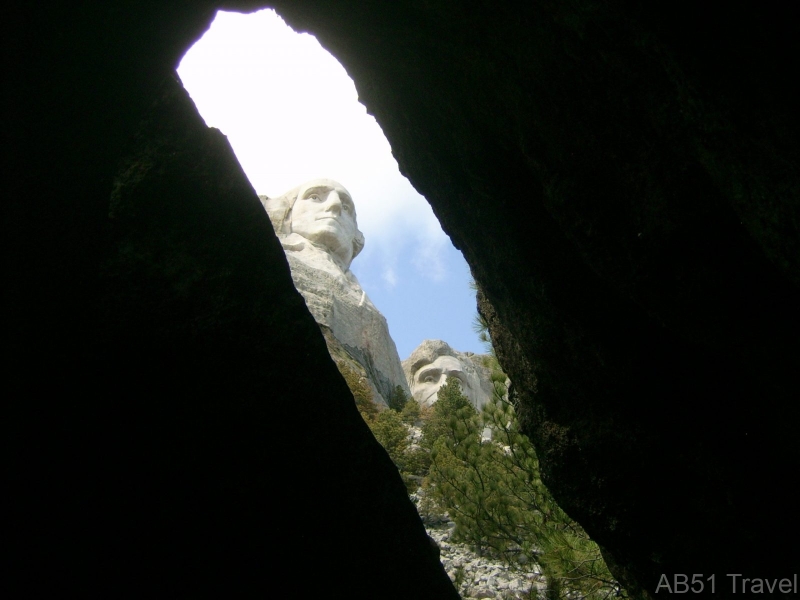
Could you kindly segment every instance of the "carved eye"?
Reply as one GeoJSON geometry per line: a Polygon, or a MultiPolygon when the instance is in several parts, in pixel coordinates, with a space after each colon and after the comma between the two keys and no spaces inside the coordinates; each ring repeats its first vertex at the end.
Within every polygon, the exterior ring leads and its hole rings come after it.
{"type": "Polygon", "coordinates": [[[441,374],[440,370],[429,370],[420,374],[418,381],[425,383],[435,383],[439,381],[441,374]]]}
{"type": "Polygon", "coordinates": [[[319,194],[315,193],[311,193],[307,198],[309,200],[316,201],[320,201],[321,198],[320,198],[319,194]]]}

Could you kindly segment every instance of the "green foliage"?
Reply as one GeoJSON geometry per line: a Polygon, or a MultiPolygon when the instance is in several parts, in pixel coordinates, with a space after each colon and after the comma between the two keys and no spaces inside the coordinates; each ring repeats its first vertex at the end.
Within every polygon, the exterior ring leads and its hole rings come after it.
{"type": "MultiPolygon", "coordinates": [[[[548,598],[586,598],[592,600],[625,594],[608,570],[597,547],[578,524],[573,521],[557,506],[540,480],[538,462],[533,446],[520,431],[513,406],[498,393],[479,415],[461,394],[457,382],[449,381],[440,391],[431,420],[423,426],[423,446],[431,448],[431,464],[425,488],[442,510],[446,510],[456,524],[455,537],[473,546],[479,554],[490,554],[503,559],[511,566],[519,565],[519,555],[533,556],[542,569],[548,582],[548,598]],[[481,439],[484,426],[492,431],[492,440],[481,439]]],[[[505,391],[505,377],[501,387],[505,391]]]]}
{"type": "Polygon", "coordinates": [[[433,405],[431,415],[423,422],[422,429],[423,438],[420,445],[431,452],[436,441],[443,436],[453,437],[457,431],[461,432],[470,426],[467,422],[477,417],[477,412],[466,397],[461,392],[460,382],[455,377],[449,377],[447,381],[438,391],[437,400],[433,405]]]}
{"type": "Polygon", "coordinates": [[[489,354],[493,355],[494,351],[489,331],[488,323],[482,315],[476,314],[473,319],[472,327],[474,332],[478,335],[478,339],[484,346],[489,354]]]}
{"type": "Polygon", "coordinates": [[[401,417],[404,422],[409,425],[414,425],[421,419],[421,412],[419,404],[414,398],[409,398],[405,404],[401,412],[401,417]]]}
{"type": "Polygon", "coordinates": [[[408,401],[408,397],[403,389],[400,385],[396,385],[388,401],[389,408],[398,413],[402,411],[408,401]]]}
{"type": "Polygon", "coordinates": [[[490,370],[490,379],[493,386],[493,398],[500,401],[506,398],[508,393],[508,379],[500,366],[497,358],[494,353],[478,357],[482,364],[490,370]]]}
{"type": "MultiPolygon", "coordinates": [[[[489,331],[489,326],[484,316],[477,312],[473,319],[472,325],[473,331],[477,334],[479,339],[485,347],[487,352],[490,356],[495,357],[494,347],[493,346],[489,331]]],[[[474,279],[471,279],[469,284],[471,289],[478,291],[479,287],[477,283],[474,279]]]]}
{"type": "Polygon", "coordinates": [[[460,589],[464,582],[466,578],[466,573],[464,567],[460,565],[456,568],[454,577],[453,582],[456,588],[456,589],[460,589]]]}
{"type": "MultiPolygon", "coordinates": [[[[403,415],[394,410],[384,410],[380,412],[376,411],[376,416],[365,420],[370,428],[377,441],[383,446],[398,469],[409,493],[416,491],[420,484],[424,475],[427,474],[430,463],[430,457],[429,452],[411,445],[409,435],[409,427],[403,415]]],[[[411,406],[408,415],[414,412],[413,406],[416,405],[416,413],[419,414],[419,405],[413,400],[406,404],[404,408],[411,406]]]]}
{"type": "Polygon", "coordinates": [[[422,412],[417,401],[407,398],[401,386],[397,386],[392,397],[395,401],[394,410],[380,410],[373,400],[373,394],[365,378],[340,361],[336,361],[337,366],[351,391],[360,414],[377,440],[382,445],[398,468],[409,493],[413,492],[420,486],[423,476],[427,474],[430,461],[429,452],[418,447],[412,447],[409,438],[409,427],[419,419],[422,412]]]}
{"type": "Polygon", "coordinates": [[[422,476],[427,475],[431,462],[430,453],[422,447],[409,447],[404,456],[403,469],[407,473],[416,477],[417,485],[420,483],[422,476]]]}
{"type": "Polygon", "coordinates": [[[364,420],[369,423],[377,417],[378,413],[378,409],[373,400],[373,394],[367,383],[365,378],[360,376],[354,371],[345,365],[337,362],[337,366],[344,379],[353,395],[357,407],[364,420]]]}
{"type": "Polygon", "coordinates": [[[398,413],[392,410],[381,411],[370,425],[372,432],[375,437],[387,451],[390,457],[402,472],[405,462],[405,455],[409,445],[408,436],[408,430],[406,426],[402,421],[398,413]]]}

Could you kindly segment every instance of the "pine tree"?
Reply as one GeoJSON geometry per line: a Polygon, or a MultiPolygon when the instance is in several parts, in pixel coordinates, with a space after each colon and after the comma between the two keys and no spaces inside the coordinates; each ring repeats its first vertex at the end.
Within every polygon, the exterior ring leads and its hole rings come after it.
{"type": "Polygon", "coordinates": [[[403,389],[400,385],[396,385],[388,401],[389,408],[398,413],[402,411],[408,401],[408,397],[403,389]]]}
{"type": "Polygon", "coordinates": [[[467,421],[476,417],[477,413],[466,397],[462,394],[459,380],[453,377],[449,377],[446,382],[438,391],[437,400],[433,405],[430,416],[423,422],[422,431],[423,435],[421,446],[431,451],[435,442],[442,436],[453,436],[456,430],[461,431],[468,427],[467,421]]]}
{"type": "MultiPolygon", "coordinates": [[[[423,426],[423,445],[431,449],[431,465],[425,487],[441,508],[445,509],[456,524],[455,537],[471,545],[481,554],[491,554],[518,568],[523,557],[533,557],[542,568],[548,583],[548,598],[555,599],[576,597],[594,599],[625,595],[603,562],[598,546],[555,503],[540,480],[538,462],[531,442],[520,432],[513,406],[500,394],[501,386],[497,386],[498,393],[479,415],[462,395],[457,382],[452,380],[440,389],[431,420],[423,426]],[[484,426],[492,430],[492,440],[481,439],[484,426]]],[[[506,390],[504,375],[502,389],[506,390]]]]}
{"type": "Polygon", "coordinates": [[[386,450],[390,457],[400,470],[403,470],[405,459],[405,454],[409,446],[408,433],[408,428],[402,421],[398,413],[392,410],[383,410],[377,416],[369,425],[372,432],[375,437],[386,450]]]}
{"type": "Polygon", "coordinates": [[[401,412],[401,417],[404,422],[409,425],[414,425],[421,419],[421,410],[418,402],[413,398],[409,398],[401,412]]]}
{"type": "Polygon", "coordinates": [[[373,400],[373,394],[364,377],[360,377],[357,373],[345,365],[337,362],[336,365],[345,380],[354,398],[357,407],[363,419],[368,423],[374,420],[378,414],[378,409],[373,400]]]}

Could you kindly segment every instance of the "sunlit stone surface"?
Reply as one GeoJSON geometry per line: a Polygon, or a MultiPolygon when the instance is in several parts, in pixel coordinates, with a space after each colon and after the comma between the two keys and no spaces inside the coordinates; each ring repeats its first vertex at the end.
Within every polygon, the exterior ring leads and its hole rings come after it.
{"type": "Polygon", "coordinates": [[[311,313],[323,329],[327,328],[345,351],[365,369],[378,402],[385,403],[395,386],[399,385],[408,393],[408,388],[396,347],[389,333],[386,320],[370,300],[349,267],[364,245],[364,235],[358,230],[355,206],[349,193],[340,183],[327,179],[317,179],[305,183],[276,198],[260,197],[287,256],[296,288],[302,294],[311,313]]]}
{"type": "Polygon", "coordinates": [[[492,397],[492,386],[489,369],[484,366],[477,360],[473,360],[474,354],[458,352],[441,340],[424,340],[402,364],[413,397],[423,406],[429,406],[436,401],[438,391],[446,382],[449,376],[457,378],[461,383],[462,392],[478,410],[492,397]]]}

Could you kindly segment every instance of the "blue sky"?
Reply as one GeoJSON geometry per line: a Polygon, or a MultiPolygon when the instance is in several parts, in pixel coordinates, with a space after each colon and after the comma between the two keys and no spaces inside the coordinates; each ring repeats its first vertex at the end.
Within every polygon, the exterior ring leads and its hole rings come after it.
{"type": "Polygon", "coordinates": [[[178,72],[207,124],[221,130],[227,137],[257,193],[276,196],[309,179],[324,178],[336,179],[348,189],[355,203],[359,227],[366,237],[366,246],[350,266],[373,302],[385,316],[402,360],[424,339],[443,339],[459,351],[485,352],[471,326],[475,308],[474,292],[469,288],[469,267],[441,229],[427,202],[399,172],[390,147],[375,120],[358,101],[356,89],[343,67],[310,35],[295,33],[271,10],[251,14],[219,13],[208,32],[183,58],[178,72]]]}

